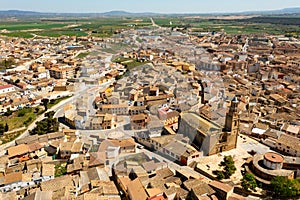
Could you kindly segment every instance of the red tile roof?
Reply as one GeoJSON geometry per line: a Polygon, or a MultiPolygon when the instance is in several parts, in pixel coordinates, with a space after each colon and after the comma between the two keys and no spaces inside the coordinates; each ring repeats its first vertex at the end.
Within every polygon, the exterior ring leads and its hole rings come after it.
{"type": "Polygon", "coordinates": [[[14,86],[10,84],[6,84],[8,85],[2,85],[0,86],[0,90],[10,88],[14,86]]]}

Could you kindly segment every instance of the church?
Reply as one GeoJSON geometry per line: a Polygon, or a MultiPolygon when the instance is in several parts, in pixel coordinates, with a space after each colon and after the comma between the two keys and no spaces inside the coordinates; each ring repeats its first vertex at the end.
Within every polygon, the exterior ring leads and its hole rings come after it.
{"type": "Polygon", "coordinates": [[[225,124],[222,126],[205,117],[194,112],[184,112],[180,114],[179,126],[178,133],[187,136],[193,144],[199,151],[203,152],[203,156],[207,156],[230,150],[236,148],[237,143],[237,139],[239,132],[239,117],[237,109],[239,102],[236,96],[231,101],[230,107],[225,119],[225,124]]]}

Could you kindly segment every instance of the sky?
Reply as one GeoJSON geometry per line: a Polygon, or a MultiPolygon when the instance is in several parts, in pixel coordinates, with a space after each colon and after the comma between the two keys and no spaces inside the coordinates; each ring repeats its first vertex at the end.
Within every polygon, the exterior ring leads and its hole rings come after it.
{"type": "Polygon", "coordinates": [[[45,12],[55,12],[78,13],[83,13],[92,12],[97,13],[115,10],[119,10],[131,12],[145,12],[168,13],[200,13],[223,12],[257,11],[266,10],[273,10],[294,7],[300,7],[300,0],[153,0],[149,1],[141,0],[1,0],[0,6],[0,10],[21,10],[45,12]]]}

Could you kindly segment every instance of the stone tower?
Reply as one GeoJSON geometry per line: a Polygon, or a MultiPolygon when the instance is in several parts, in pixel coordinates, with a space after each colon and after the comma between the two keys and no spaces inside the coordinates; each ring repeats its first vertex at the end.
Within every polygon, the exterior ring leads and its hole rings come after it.
{"type": "Polygon", "coordinates": [[[239,102],[236,97],[234,97],[231,102],[231,105],[229,111],[226,115],[226,119],[225,124],[224,131],[227,132],[227,145],[229,149],[236,148],[237,139],[239,132],[239,117],[237,109],[239,102]]]}
{"type": "Polygon", "coordinates": [[[202,80],[199,80],[197,81],[201,88],[201,92],[199,89],[199,95],[201,99],[201,103],[203,106],[206,102],[205,101],[205,92],[204,91],[205,87],[207,87],[206,83],[202,82],[202,80]]]}

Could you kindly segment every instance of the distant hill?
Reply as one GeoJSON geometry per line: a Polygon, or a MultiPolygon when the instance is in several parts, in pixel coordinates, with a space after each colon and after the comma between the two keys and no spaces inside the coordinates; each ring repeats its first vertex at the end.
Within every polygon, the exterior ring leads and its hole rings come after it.
{"type": "Polygon", "coordinates": [[[14,10],[7,10],[3,11],[0,11],[0,15],[18,15],[16,16],[23,15],[39,15],[43,13],[41,13],[32,11],[28,11],[14,10]]]}
{"type": "Polygon", "coordinates": [[[277,11],[280,12],[283,14],[289,14],[300,13],[300,7],[296,7],[298,8],[287,8],[277,11]]]}
{"type": "Polygon", "coordinates": [[[101,13],[56,13],[38,12],[32,11],[12,10],[5,10],[1,11],[0,9],[0,16],[12,17],[13,16],[19,17],[22,16],[29,16],[33,17],[38,16],[117,16],[151,16],[160,15],[162,14],[148,12],[140,13],[134,13],[123,11],[112,11],[101,13]]]}
{"type": "Polygon", "coordinates": [[[271,15],[286,14],[300,14],[300,7],[296,7],[298,8],[286,8],[278,10],[274,10],[262,11],[251,11],[241,12],[241,14],[256,14],[265,15],[269,15],[273,14],[271,15]]]}
{"type": "Polygon", "coordinates": [[[292,14],[300,14],[300,7],[296,7],[298,8],[285,8],[280,10],[260,11],[253,11],[226,13],[227,12],[221,13],[198,13],[200,14],[195,13],[191,14],[187,13],[183,14],[163,14],[148,12],[139,13],[135,13],[123,11],[112,11],[101,13],[57,13],[37,12],[33,11],[13,10],[6,10],[0,11],[0,16],[4,16],[9,17],[14,16],[18,17],[23,16],[33,16],[31,17],[38,16],[116,16],[114,17],[121,16],[147,16],[168,15],[202,15],[200,16],[207,15],[211,16],[214,15],[230,15],[228,14],[237,15],[235,14],[241,15],[245,14],[249,15],[254,14],[267,15],[271,15],[292,14]]]}
{"type": "Polygon", "coordinates": [[[100,13],[99,14],[99,15],[110,16],[151,16],[160,15],[162,14],[147,12],[138,13],[134,13],[123,11],[108,11],[110,12],[100,13]]]}

